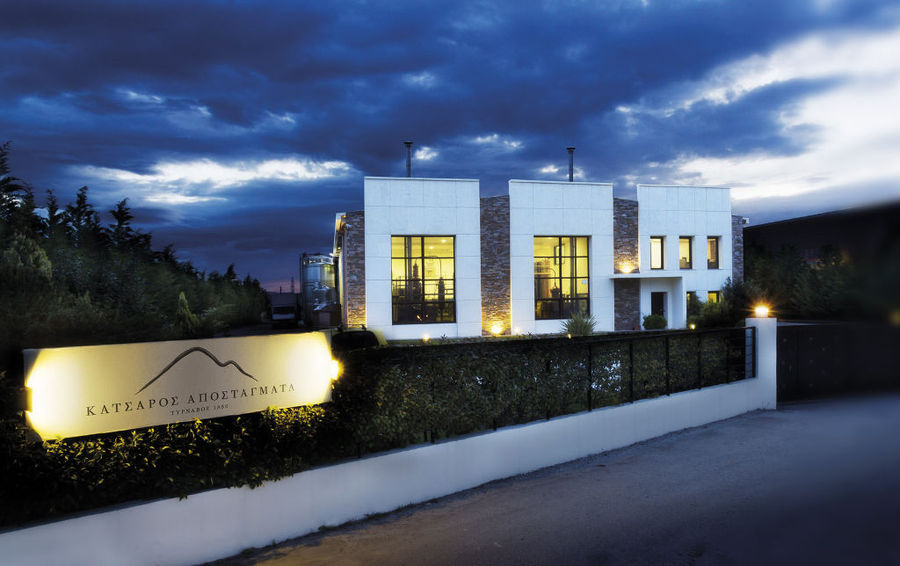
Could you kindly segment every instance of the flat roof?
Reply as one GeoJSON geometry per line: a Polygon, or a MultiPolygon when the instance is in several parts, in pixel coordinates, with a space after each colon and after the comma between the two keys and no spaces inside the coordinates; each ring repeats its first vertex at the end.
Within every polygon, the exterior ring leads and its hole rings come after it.
{"type": "Polygon", "coordinates": [[[430,181],[445,181],[468,182],[479,182],[479,179],[457,178],[436,178],[414,177],[405,177],[407,176],[399,177],[373,176],[364,176],[364,180],[372,179],[375,180],[414,180],[421,181],[425,180],[430,181]]]}
{"type": "Polygon", "coordinates": [[[716,186],[700,185],[678,184],[653,184],[639,183],[635,186],[640,187],[667,188],[692,188],[715,189],[730,190],[731,187],[716,186]]]}
{"type": "Polygon", "coordinates": [[[579,181],[575,181],[561,180],[557,181],[549,180],[538,180],[516,179],[510,179],[509,182],[531,183],[544,184],[552,184],[575,185],[605,185],[612,186],[613,182],[601,182],[579,181]]]}

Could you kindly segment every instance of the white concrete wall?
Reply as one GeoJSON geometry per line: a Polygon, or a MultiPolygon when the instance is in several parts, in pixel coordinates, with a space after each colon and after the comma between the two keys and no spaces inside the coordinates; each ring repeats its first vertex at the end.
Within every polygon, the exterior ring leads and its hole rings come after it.
{"type": "Polygon", "coordinates": [[[758,327],[757,378],[721,385],[500,430],[433,445],[426,445],[311,470],[257,488],[220,489],[193,495],[183,500],[162,500],[0,533],[0,555],[4,563],[20,565],[71,564],[114,565],[199,563],[236,554],[247,548],[263,546],[316,531],[321,526],[338,524],[471,488],[488,482],[625,446],[674,431],[705,424],[758,409],[776,408],[776,319],[747,319],[747,325],[758,327]]]}
{"type": "Polygon", "coordinates": [[[681,328],[685,326],[686,299],[683,280],[679,278],[641,278],[640,299],[641,309],[640,318],[642,322],[644,316],[651,314],[651,292],[666,292],[665,315],[669,328],[681,328]]]}
{"type": "MultiPolygon", "coordinates": [[[[640,270],[643,276],[662,277],[680,277],[682,281],[681,297],[669,297],[668,319],[670,328],[684,327],[686,302],[684,294],[689,291],[696,291],[700,300],[706,301],[708,291],[719,290],[732,273],[732,238],[730,188],[648,185],[639,184],[637,188],[640,261],[640,270]],[[664,270],[650,270],[650,236],[665,236],[664,270]],[[693,236],[693,269],[680,269],[678,248],[680,236],[693,236]],[[709,236],[719,236],[719,269],[707,270],[706,241],[709,236]],[[670,307],[681,305],[677,313],[670,307]]],[[[645,287],[659,287],[660,283],[647,279],[641,279],[641,316],[651,313],[649,290],[645,292],[645,287]]]]}
{"type": "Polygon", "coordinates": [[[480,220],[479,180],[466,179],[439,179],[366,177],[364,181],[366,298],[367,327],[383,331],[386,339],[419,339],[426,335],[433,337],[464,337],[481,335],[480,220]],[[392,325],[390,246],[391,235],[455,235],[455,269],[456,323],[392,325]]]}
{"type": "Polygon", "coordinates": [[[510,266],[511,324],[515,333],[561,333],[562,320],[535,320],[534,283],[534,236],[589,236],[590,310],[597,323],[597,330],[614,330],[613,282],[610,278],[613,272],[613,208],[612,183],[600,183],[532,181],[510,180],[509,185],[510,209],[510,266]]]}

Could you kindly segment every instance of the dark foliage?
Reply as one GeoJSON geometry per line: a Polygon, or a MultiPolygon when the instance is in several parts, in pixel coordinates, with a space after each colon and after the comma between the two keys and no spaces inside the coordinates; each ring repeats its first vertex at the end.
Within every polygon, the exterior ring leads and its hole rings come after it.
{"type": "Polygon", "coordinates": [[[171,245],[160,251],[152,250],[150,234],[132,228],[133,215],[124,198],[109,212],[114,222],[105,227],[88,198],[88,187],[79,188],[74,202],[61,208],[54,194],[48,193],[45,216],[37,214],[30,187],[10,175],[7,158],[9,143],[0,146],[0,369],[21,378],[21,349],[210,336],[231,326],[257,322],[266,308],[266,296],[255,279],[238,280],[232,264],[224,276],[207,278],[186,261],[178,261],[171,245]]]}

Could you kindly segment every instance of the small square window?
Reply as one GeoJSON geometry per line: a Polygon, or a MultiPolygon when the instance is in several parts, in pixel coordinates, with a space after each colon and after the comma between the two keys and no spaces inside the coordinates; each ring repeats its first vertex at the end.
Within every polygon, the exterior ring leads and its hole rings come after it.
{"type": "Polygon", "coordinates": [[[720,292],[718,291],[712,291],[708,292],[708,302],[711,303],[718,303],[720,299],[720,292]]]}
{"type": "Polygon", "coordinates": [[[692,269],[692,237],[684,236],[679,237],[679,265],[680,269],[692,269]]]}
{"type": "Polygon", "coordinates": [[[719,269],[719,236],[707,237],[707,265],[708,269],[719,269]]]}
{"type": "Polygon", "coordinates": [[[664,269],[664,236],[655,236],[650,238],[650,265],[651,269],[664,269]]]}

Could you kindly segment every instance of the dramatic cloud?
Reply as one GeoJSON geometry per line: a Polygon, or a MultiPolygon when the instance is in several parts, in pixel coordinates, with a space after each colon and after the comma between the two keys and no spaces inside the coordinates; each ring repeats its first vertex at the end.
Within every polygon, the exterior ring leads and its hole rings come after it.
{"type": "Polygon", "coordinates": [[[900,12],[887,1],[645,2],[586,3],[541,1],[456,3],[281,2],[32,0],[5,5],[0,22],[0,45],[6,53],[0,71],[0,142],[11,139],[13,173],[30,181],[39,196],[51,188],[64,203],[84,183],[99,211],[128,196],[140,223],[160,246],[170,243],[202,268],[223,270],[230,262],[272,287],[290,280],[300,253],[330,250],[334,213],[362,208],[362,175],[405,175],[405,140],[414,140],[414,176],[479,178],[484,195],[503,193],[509,178],[565,179],[568,173],[566,146],[576,146],[575,175],[578,180],[615,181],[617,193],[628,197],[636,182],[687,182],[731,185],[741,212],[773,218],[870,201],[900,188],[896,101],[900,92],[900,12]]]}
{"type": "Polygon", "coordinates": [[[900,152],[900,113],[896,110],[900,96],[900,27],[878,33],[840,33],[818,34],[787,45],[765,56],[757,55],[713,71],[696,98],[681,103],[690,106],[708,101],[718,105],[734,104],[760,90],[798,80],[830,80],[829,88],[806,96],[778,114],[775,128],[787,137],[806,139],[803,148],[789,154],[774,153],[763,148],[743,154],[724,157],[684,157],[676,165],[685,180],[728,185],[735,188],[734,197],[744,200],[810,194],[841,186],[868,185],[883,180],[884,197],[900,196],[900,162],[895,158],[900,152]]]}
{"type": "MultiPolygon", "coordinates": [[[[291,181],[302,182],[326,179],[347,175],[351,169],[349,164],[338,161],[314,162],[307,158],[295,158],[294,157],[253,162],[219,163],[211,159],[202,159],[193,161],[158,163],[152,167],[153,173],[141,174],[117,169],[88,166],[75,166],[75,172],[90,178],[112,180],[141,185],[188,187],[199,185],[207,187],[212,190],[243,185],[256,181],[291,181]]],[[[430,156],[420,158],[429,159],[435,155],[429,148],[423,148],[420,152],[428,151],[430,156]]]]}

